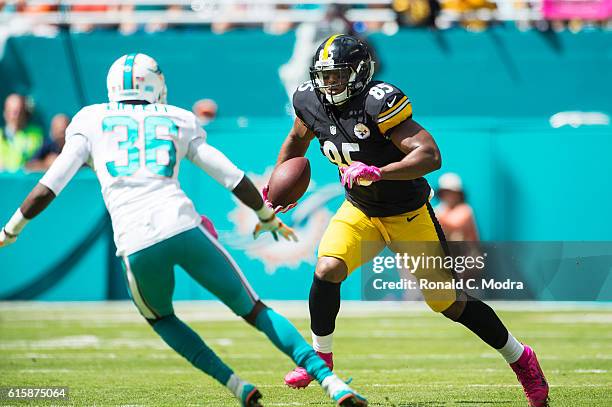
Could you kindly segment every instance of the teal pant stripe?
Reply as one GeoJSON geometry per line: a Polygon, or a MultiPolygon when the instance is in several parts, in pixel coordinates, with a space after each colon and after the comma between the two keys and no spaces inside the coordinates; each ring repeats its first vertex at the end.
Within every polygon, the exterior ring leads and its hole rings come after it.
{"type": "Polygon", "coordinates": [[[143,316],[147,319],[156,319],[160,317],[155,311],[147,302],[147,301],[139,289],[137,280],[132,272],[128,258],[124,256],[123,261],[128,286],[128,290],[135,304],[143,316]]]}
{"type": "Polygon", "coordinates": [[[134,60],[137,54],[133,53],[128,55],[127,55],[124,66],[123,79],[123,89],[133,89],[134,84],[133,83],[133,70],[134,60]]]}

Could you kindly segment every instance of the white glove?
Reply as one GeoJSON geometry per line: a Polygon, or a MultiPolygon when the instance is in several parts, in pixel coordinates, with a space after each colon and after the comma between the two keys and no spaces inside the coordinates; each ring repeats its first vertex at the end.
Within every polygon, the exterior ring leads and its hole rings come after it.
{"type": "Polygon", "coordinates": [[[4,228],[0,231],[0,247],[5,247],[13,243],[17,240],[17,235],[13,235],[6,232],[4,228]]]}
{"type": "Polygon", "coordinates": [[[271,232],[275,240],[278,241],[278,234],[280,234],[285,240],[297,242],[298,240],[297,236],[291,228],[283,224],[283,222],[274,215],[268,220],[264,221],[260,220],[254,229],[253,234],[254,239],[257,239],[262,233],[267,232],[271,232]]]}

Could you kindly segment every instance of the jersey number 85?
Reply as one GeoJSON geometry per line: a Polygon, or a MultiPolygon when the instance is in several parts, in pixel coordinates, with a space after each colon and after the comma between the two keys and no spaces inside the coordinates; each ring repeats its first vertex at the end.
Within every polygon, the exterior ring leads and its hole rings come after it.
{"type": "MultiPolygon", "coordinates": [[[[326,157],[333,163],[340,167],[345,167],[350,166],[353,162],[351,156],[351,152],[356,152],[360,151],[359,144],[355,143],[342,143],[341,147],[342,149],[342,156],[333,142],[326,140],[323,146],[323,152],[326,157]]],[[[358,185],[367,186],[373,182],[364,180],[358,181],[358,185]]]]}

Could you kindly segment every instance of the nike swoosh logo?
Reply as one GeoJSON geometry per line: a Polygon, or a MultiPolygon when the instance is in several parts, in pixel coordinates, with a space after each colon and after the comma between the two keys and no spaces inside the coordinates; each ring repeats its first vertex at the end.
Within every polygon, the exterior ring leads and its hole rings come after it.
{"type": "Polygon", "coordinates": [[[419,214],[417,214],[411,217],[410,216],[406,218],[408,222],[410,222],[416,218],[419,214]]]}
{"type": "Polygon", "coordinates": [[[394,103],[396,99],[396,97],[395,95],[391,102],[387,102],[387,106],[389,107],[393,107],[394,103]]]}

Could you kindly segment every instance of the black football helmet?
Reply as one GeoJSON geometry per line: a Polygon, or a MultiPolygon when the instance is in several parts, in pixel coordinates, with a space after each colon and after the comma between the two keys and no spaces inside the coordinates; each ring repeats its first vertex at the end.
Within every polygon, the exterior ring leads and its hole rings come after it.
{"type": "Polygon", "coordinates": [[[311,81],[314,87],[325,99],[329,104],[340,105],[344,103],[350,98],[360,93],[371,80],[374,73],[374,64],[367,45],[362,41],[349,35],[337,34],[326,39],[318,48],[314,56],[310,72],[311,81]]]}

